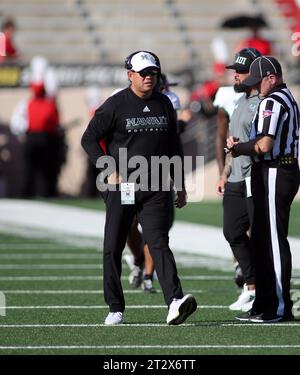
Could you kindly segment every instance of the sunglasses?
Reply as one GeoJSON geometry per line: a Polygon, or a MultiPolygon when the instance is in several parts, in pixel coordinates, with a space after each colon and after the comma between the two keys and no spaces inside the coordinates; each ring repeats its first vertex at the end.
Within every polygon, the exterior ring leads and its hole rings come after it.
{"type": "Polygon", "coordinates": [[[158,76],[159,73],[158,70],[148,69],[144,69],[146,70],[143,70],[139,72],[138,72],[141,77],[144,78],[148,76],[154,77],[152,76],[158,76]]]}

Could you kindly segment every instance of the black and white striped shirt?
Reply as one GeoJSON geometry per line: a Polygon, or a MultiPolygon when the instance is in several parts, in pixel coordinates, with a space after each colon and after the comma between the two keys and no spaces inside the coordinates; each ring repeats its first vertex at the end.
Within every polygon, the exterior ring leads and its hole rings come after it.
{"type": "Polygon", "coordinates": [[[250,134],[250,140],[254,139],[258,136],[262,135],[266,136],[270,136],[274,138],[274,143],[271,151],[262,155],[253,157],[255,161],[274,160],[284,156],[289,156],[293,158],[298,158],[299,136],[299,108],[290,91],[285,84],[281,84],[270,91],[268,95],[261,102],[254,117],[250,134]]]}

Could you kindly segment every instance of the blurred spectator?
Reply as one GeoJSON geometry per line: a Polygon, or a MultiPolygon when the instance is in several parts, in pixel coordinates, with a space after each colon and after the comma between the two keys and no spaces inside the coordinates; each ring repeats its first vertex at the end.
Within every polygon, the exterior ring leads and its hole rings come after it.
{"type": "Polygon", "coordinates": [[[172,86],[177,86],[178,84],[177,82],[171,83],[169,82],[166,74],[162,73],[160,79],[159,85],[158,86],[158,90],[162,92],[164,94],[169,97],[169,98],[172,103],[173,107],[175,111],[180,110],[181,108],[180,100],[177,94],[171,91],[170,88],[172,86]]]}
{"type": "Polygon", "coordinates": [[[2,32],[2,40],[3,50],[5,50],[0,52],[5,52],[0,54],[0,63],[3,62],[15,61],[19,56],[19,54],[13,40],[14,35],[16,28],[15,24],[13,20],[14,19],[8,19],[4,20],[2,26],[1,30],[2,32]]]}
{"type": "Polygon", "coordinates": [[[253,31],[253,35],[250,37],[242,41],[237,45],[236,50],[239,50],[245,48],[254,48],[264,55],[271,55],[273,54],[271,42],[266,39],[264,39],[258,35],[255,31],[253,31]]]}
{"type": "Polygon", "coordinates": [[[25,173],[23,193],[22,195],[25,199],[36,196],[53,197],[58,195],[57,186],[58,178],[62,164],[65,162],[65,154],[64,133],[60,127],[59,113],[56,101],[57,85],[49,79],[49,75],[47,74],[48,64],[44,58],[39,57],[33,59],[31,63],[31,83],[30,87],[31,95],[30,99],[20,102],[13,114],[11,121],[11,129],[13,133],[18,135],[25,134],[24,151],[25,173]]]}
{"type": "Polygon", "coordinates": [[[216,94],[220,86],[224,86],[227,82],[227,76],[226,65],[225,63],[215,62],[213,65],[213,72],[214,78],[207,80],[191,92],[189,109],[191,112],[191,116],[196,113],[200,113],[206,117],[213,117],[216,113],[216,108],[213,103],[216,94]]]}
{"type": "Polygon", "coordinates": [[[42,196],[49,197],[57,196],[57,181],[60,168],[59,151],[60,143],[59,130],[59,117],[57,107],[55,101],[51,98],[47,97],[44,84],[31,84],[32,96],[27,105],[28,125],[24,150],[24,158],[26,165],[26,174],[24,186],[23,197],[29,198],[41,193],[37,191],[38,178],[42,178],[43,188],[42,196]]]}
{"type": "Polygon", "coordinates": [[[236,51],[238,51],[245,48],[253,48],[257,50],[263,55],[273,55],[274,51],[273,50],[272,43],[268,40],[264,38],[260,35],[260,27],[255,25],[254,24],[251,28],[250,26],[251,35],[247,38],[246,39],[239,42],[236,47],[236,51]]]}
{"type": "Polygon", "coordinates": [[[265,19],[263,14],[257,13],[259,14],[239,14],[227,17],[223,21],[220,26],[223,28],[233,29],[231,30],[249,29],[251,34],[246,39],[239,42],[236,47],[236,51],[246,48],[253,48],[257,50],[264,55],[271,55],[274,53],[271,42],[260,35],[260,29],[268,27],[268,23],[265,19]]]}
{"type": "Polygon", "coordinates": [[[54,68],[48,63],[47,59],[42,56],[36,56],[31,59],[30,65],[30,81],[36,83],[43,82],[47,96],[56,99],[58,92],[58,82],[56,73],[54,68]]]}
{"type": "Polygon", "coordinates": [[[6,183],[7,185],[4,169],[5,162],[10,158],[10,154],[8,150],[7,151],[6,146],[8,142],[8,138],[6,134],[2,130],[3,126],[4,125],[0,124],[0,197],[6,197],[7,195],[7,188],[6,183]]]}
{"type": "Polygon", "coordinates": [[[181,106],[180,99],[176,93],[170,90],[170,87],[175,86],[179,85],[178,84],[177,82],[169,82],[166,74],[162,73],[161,76],[160,81],[158,85],[158,90],[160,91],[168,97],[172,103],[173,107],[174,108],[177,121],[178,129],[179,133],[181,133],[185,130],[186,124],[186,123],[183,119],[179,119],[178,116],[178,111],[182,108],[181,106]]]}

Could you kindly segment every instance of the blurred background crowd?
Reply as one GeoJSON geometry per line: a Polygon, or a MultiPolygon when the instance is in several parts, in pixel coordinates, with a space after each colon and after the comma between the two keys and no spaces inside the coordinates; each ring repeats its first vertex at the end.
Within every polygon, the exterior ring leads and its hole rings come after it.
{"type": "MultiPolygon", "coordinates": [[[[219,87],[233,84],[233,74],[224,67],[232,62],[235,52],[246,47],[256,48],[263,54],[276,56],[282,63],[286,80],[298,99],[300,79],[299,69],[300,39],[300,0],[231,0],[227,2],[216,0],[205,1],[199,0],[115,0],[111,2],[103,0],[1,0],[0,10],[0,197],[93,197],[98,195],[95,185],[95,171],[88,162],[79,142],[82,133],[95,109],[116,90],[127,85],[126,73],[123,66],[124,59],[130,53],[137,50],[151,50],[159,56],[165,76],[162,83],[164,90],[173,92],[174,106],[178,114],[182,142],[186,155],[204,155],[206,168],[205,178],[212,188],[218,176],[216,159],[217,109],[214,105],[214,99],[219,87]]],[[[214,197],[213,188],[207,191],[208,198],[214,197]]]]}

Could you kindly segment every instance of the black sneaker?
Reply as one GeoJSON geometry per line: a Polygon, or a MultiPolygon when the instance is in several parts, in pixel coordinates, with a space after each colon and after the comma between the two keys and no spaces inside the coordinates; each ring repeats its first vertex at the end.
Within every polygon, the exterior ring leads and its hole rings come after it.
{"type": "Polygon", "coordinates": [[[239,320],[240,321],[250,321],[252,317],[256,316],[255,314],[251,313],[251,310],[247,312],[243,312],[236,316],[235,319],[239,320]]]}
{"type": "Polygon", "coordinates": [[[251,317],[250,320],[251,322],[258,323],[274,323],[282,321],[284,318],[284,316],[269,314],[271,313],[262,313],[251,317]]]}
{"type": "Polygon", "coordinates": [[[285,314],[283,317],[282,321],[294,321],[295,319],[294,315],[291,313],[289,314],[285,314]]]}

